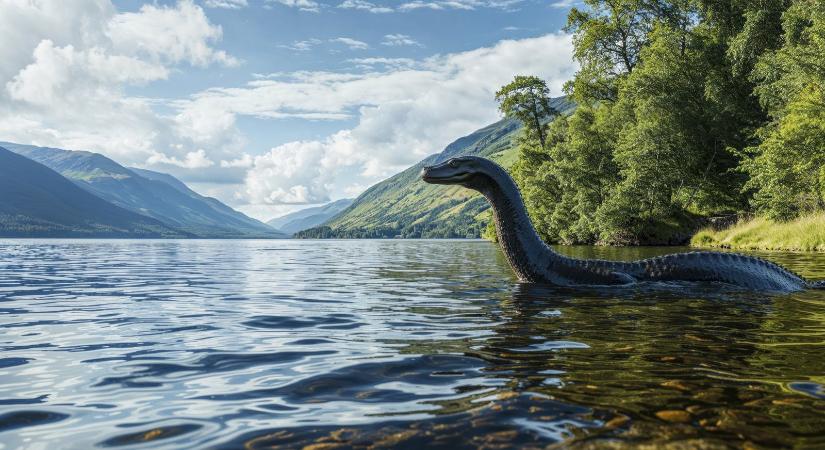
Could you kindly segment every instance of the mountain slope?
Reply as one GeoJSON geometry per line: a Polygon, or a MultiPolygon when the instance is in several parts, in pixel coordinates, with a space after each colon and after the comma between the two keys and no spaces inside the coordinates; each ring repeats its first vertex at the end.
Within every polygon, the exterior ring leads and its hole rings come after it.
{"type": "Polygon", "coordinates": [[[118,206],[156,219],[168,225],[202,237],[219,238],[258,237],[270,238],[287,236],[262,223],[234,210],[215,199],[198,194],[170,175],[139,169],[129,169],[102,155],[83,151],[73,151],[8,143],[0,143],[8,149],[40,163],[60,173],[87,191],[118,206]]]}
{"type": "Polygon", "coordinates": [[[273,228],[234,209],[214,198],[201,195],[191,189],[178,179],[168,174],[144,169],[128,168],[132,171],[141,176],[150,180],[166,183],[194,201],[194,203],[202,202],[212,210],[205,211],[208,216],[207,220],[212,220],[216,226],[230,226],[250,237],[257,235],[264,237],[288,237],[285,233],[273,228]]]}
{"type": "Polygon", "coordinates": [[[354,199],[342,199],[320,206],[303,209],[271,220],[267,222],[269,226],[289,234],[293,234],[297,232],[317,226],[322,224],[348,207],[353,203],[354,199]]]}
{"type": "MultiPolygon", "coordinates": [[[[420,171],[426,165],[434,164],[459,155],[476,155],[493,159],[506,167],[516,161],[517,153],[511,143],[520,130],[520,123],[511,119],[504,119],[474,132],[451,143],[440,153],[428,157],[406,170],[371,187],[356,199],[351,206],[319,227],[296,233],[295,237],[308,238],[452,238],[479,237],[485,226],[484,220],[489,207],[485,199],[479,194],[459,186],[431,185],[420,181],[420,171]]],[[[575,106],[564,97],[552,99],[552,106],[564,114],[571,112],[575,106]]]]}
{"type": "Polygon", "coordinates": [[[191,237],[191,235],[171,228],[154,219],[123,209],[85,191],[58,173],[39,163],[0,147],[0,236],[13,237],[191,237]]]}

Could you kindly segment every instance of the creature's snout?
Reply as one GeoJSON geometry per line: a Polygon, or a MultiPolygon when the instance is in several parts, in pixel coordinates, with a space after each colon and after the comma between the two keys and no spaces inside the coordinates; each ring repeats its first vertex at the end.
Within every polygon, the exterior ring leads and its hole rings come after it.
{"type": "Polygon", "coordinates": [[[421,171],[420,174],[420,178],[425,179],[427,178],[432,167],[433,166],[424,166],[421,171]]]}

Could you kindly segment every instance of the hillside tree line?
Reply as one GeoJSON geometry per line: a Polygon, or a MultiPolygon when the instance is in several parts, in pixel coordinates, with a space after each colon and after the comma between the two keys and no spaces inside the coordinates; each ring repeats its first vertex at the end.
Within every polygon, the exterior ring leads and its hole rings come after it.
{"type": "Polygon", "coordinates": [[[518,141],[519,158],[512,170],[537,229],[546,241],[570,244],[581,243],[636,244],[681,242],[709,217],[753,212],[782,221],[825,209],[825,15],[825,2],[818,0],[585,0],[586,7],[571,9],[566,29],[574,35],[574,55],[581,68],[564,89],[578,106],[571,115],[561,116],[549,107],[548,90],[542,79],[520,75],[495,95],[503,114],[520,119],[525,129],[518,141]]]}

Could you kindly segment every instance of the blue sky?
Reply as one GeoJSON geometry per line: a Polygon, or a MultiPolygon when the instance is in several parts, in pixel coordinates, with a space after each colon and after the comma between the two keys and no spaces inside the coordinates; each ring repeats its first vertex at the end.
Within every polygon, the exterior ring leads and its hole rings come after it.
{"type": "Polygon", "coordinates": [[[172,173],[194,187],[262,220],[305,206],[356,195],[370,185],[443,148],[450,141],[498,119],[492,96],[496,88],[518,73],[535,74],[546,78],[556,94],[574,71],[569,36],[562,32],[570,2],[503,0],[398,1],[234,0],[171,1],[77,0],[70,9],[64,1],[46,0],[36,6],[22,0],[0,2],[0,57],[9,62],[0,71],[0,140],[99,151],[122,163],[172,173]]]}

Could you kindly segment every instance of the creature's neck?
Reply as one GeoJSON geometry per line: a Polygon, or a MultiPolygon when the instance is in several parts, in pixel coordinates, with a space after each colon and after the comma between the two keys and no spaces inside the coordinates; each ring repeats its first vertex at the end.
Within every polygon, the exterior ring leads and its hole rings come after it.
{"type": "Polygon", "coordinates": [[[484,180],[477,188],[488,200],[491,204],[496,232],[502,249],[510,265],[520,280],[531,282],[549,282],[547,269],[555,263],[566,259],[552,250],[542,241],[532,224],[524,206],[520,193],[514,181],[504,170],[500,168],[500,173],[496,173],[484,180]]]}

